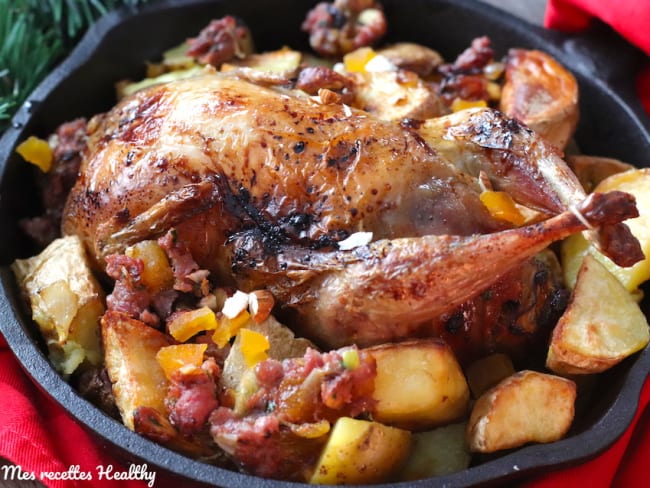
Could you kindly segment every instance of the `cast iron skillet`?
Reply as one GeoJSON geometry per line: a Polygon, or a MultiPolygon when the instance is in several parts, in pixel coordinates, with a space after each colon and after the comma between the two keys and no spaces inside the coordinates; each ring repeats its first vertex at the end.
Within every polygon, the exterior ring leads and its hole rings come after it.
{"type": "MultiPolygon", "coordinates": [[[[16,144],[31,134],[46,135],[63,121],[107,110],[114,102],[114,81],[128,77],[135,79],[143,75],[143,60],[155,59],[160,52],[194,34],[210,20],[230,13],[243,17],[252,29],[258,47],[267,50],[287,45],[307,50],[306,35],[298,29],[306,12],[316,1],[268,0],[262,2],[251,0],[163,0],[136,11],[122,11],[110,14],[92,28],[75,51],[34,92],[14,118],[13,123],[0,142],[0,230],[6,237],[0,241],[0,328],[17,357],[34,382],[98,437],[98,441],[126,462],[147,463],[150,470],[158,470],[157,485],[163,484],[163,472],[168,480],[181,478],[185,484],[190,483],[247,488],[251,485],[284,488],[295,484],[263,480],[196,462],[136,435],[83,399],[55,373],[46,358],[36,330],[22,304],[11,272],[6,266],[17,257],[25,257],[35,252],[17,231],[17,219],[36,211],[31,170],[14,152],[16,144]]],[[[632,76],[637,53],[610,35],[602,42],[600,32],[592,36],[571,38],[549,33],[488,6],[468,0],[383,0],[389,21],[388,41],[414,41],[434,47],[451,60],[477,36],[489,34],[498,55],[504,55],[509,47],[541,48],[575,71],[581,87],[581,122],[575,138],[584,153],[615,157],[639,166],[650,164],[650,123],[634,102],[632,76]]],[[[551,469],[582,462],[603,451],[620,436],[632,420],[642,386],[650,370],[650,349],[645,350],[603,375],[600,385],[565,440],[545,445],[531,445],[488,460],[467,470],[435,479],[439,486],[463,486],[510,481],[551,469]]],[[[431,479],[408,483],[409,486],[431,486],[431,479]]]]}

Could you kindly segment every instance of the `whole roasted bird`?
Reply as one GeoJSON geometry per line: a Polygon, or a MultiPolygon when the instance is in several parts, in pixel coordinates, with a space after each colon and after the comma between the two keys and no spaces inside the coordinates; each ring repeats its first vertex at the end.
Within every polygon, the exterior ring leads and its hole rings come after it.
{"type": "Polygon", "coordinates": [[[517,341],[537,333],[538,325],[562,308],[554,261],[534,258],[554,241],[587,229],[605,252],[621,265],[630,265],[642,257],[641,248],[622,221],[636,215],[634,198],[621,192],[588,197],[553,147],[522,125],[490,109],[467,110],[428,121],[387,122],[339,103],[327,104],[300,91],[254,83],[237,71],[226,74],[209,74],[142,90],[90,122],[88,143],[78,180],[68,199],[63,220],[63,233],[80,235],[99,267],[105,257],[141,240],[155,238],[173,228],[200,265],[210,270],[215,278],[247,290],[266,286],[273,291],[281,310],[302,333],[329,347],[355,342],[366,345],[418,336],[465,334],[457,341],[497,350],[507,335],[517,341]],[[479,197],[486,186],[509,193],[518,203],[541,213],[542,219],[519,229],[492,216],[479,197]],[[350,245],[349,237],[371,236],[371,242],[350,245]]]}

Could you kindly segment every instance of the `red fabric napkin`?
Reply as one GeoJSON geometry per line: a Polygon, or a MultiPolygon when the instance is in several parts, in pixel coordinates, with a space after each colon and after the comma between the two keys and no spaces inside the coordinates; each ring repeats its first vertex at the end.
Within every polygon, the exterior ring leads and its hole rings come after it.
{"type": "MultiPolygon", "coordinates": [[[[2,401],[0,412],[0,455],[21,467],[20,474],[15,467],[0,468],[0,482],[18,480],[20,476],[34,475],[48,486],[55,488],[76,487],[111,487],[144,488],[148,481],[127,480],[123,481],[114,479],[129,470],[118,462],[97,439],[91,436],[73,420],[54,402],[33,385],[20,368],[4,339],[0,335],[0,397],[2,401]],[[48,472],[61,476],[68,476],[67,480],[43,479],[42,473],[48,472]],[[100,479],[99,467],[112,472],[100,479]],[[92,480],[79,479],[89,475],[93,476],[92,480]]],[[[600,456],[579,466],[547,474],[525,483],[528,488],[552,488],[587,486],[594,488],[614,486],[637,487],[647,486],[647,467],[650,457],[650,380],[646,380],[633,422],[621,438],[600,456]]],[[[650,54],[650,9],[643,0],[549,0],[545,21],[547,27],[574,32],[587,28],[592,17],[598,17],[611,25],[631,42],[650,54]]],[[[637,84],[641,101],[650,115],[650,68],[638,75],[637,84]]],[[[155,483],[157,487],[167,484],[161,475],[156,474],[155,483]]]]}
{"type": "MultiPolygon", "coordinates": [[[[56,403],[38,389],[24,373],[4,339],[0,334],[0,397],[2,404],[0,411],[0,456],[13,462],[22,468],[20,472],[10,467],[0,467],[0,486],[33,476],[51,488],[88,487],[107,488],[111,487],[142,488],[147,486],[147,482],[136,480],[136,474],[130,475],[131,480],[116,480],[128,475],[128,468],[119,463],[106,449],[98,439],[93,437],[78,424],[56,403]],[[44,479],[41,473],[52,473],[51,478],[67,476],[67,479],[44,479]],[[103,469],[105,474],[100,478],[99,469],[103,469]],[[93,479],[87,479],[88,473],[93,479]]],[[[158,475],[155,486],[163,486],[158,475]]]]}
{"type": "MultiPolygon", "coordinates": [[[[624,38],[650,56],[650,6],[646,0],[548,0],[544,23],[546,27],[560,30],[566,32],[578,32],[588,28],[594,18],[600,19],[611,26],[624,38]]],[[[650,115],[650,61],[641,71],[637,77],[636,84],[638,95],[646,111],[650,115]]]]}

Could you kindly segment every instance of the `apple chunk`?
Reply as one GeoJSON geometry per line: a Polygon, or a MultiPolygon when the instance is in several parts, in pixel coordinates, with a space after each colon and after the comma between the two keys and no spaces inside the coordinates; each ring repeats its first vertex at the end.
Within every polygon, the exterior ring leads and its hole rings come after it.
{"type": "Polygon", "coordinates": [[[410,452],[411,440],[411,432],[391,427],[375,422],[354,419],[347,417],[342,417],[337,420],[333,428],[328,441],[318,461],[310,482],[316,484],[364,484],[385,481],[397,472],[410,452]]]}

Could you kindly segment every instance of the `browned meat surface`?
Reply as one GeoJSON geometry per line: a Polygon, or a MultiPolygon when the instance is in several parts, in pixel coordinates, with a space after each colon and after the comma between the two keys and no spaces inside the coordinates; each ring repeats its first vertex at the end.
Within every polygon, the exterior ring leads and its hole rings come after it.
{"type": "Polygon", "coordinates": [[[603,227],[603,247],[619,262],[635,262],[641,255],[638,243],[620,222],[637,214],[633,199],[625,194],[596,195],[589,199],[554,149],[523,126],[490,109],[466,111],[416,124],[402,124],[377,120],[367,113],[336,104],[322,105],[300,92],[260,86],[241,79],[235,71],[225,75],[208,75],[143,90],[92,122],[81,175],[68,200],[63,231],[80,235],[100,267],[107,256],[141,240],[161,237],[172,227],[200,268],[209,270],[214,279],[250,290],[268,285],[276,294],[280,308],[293,310],[307,334],[331,346],[355,340],[364,345],[416,335],[437,335],[437,328],[425,325],[453,315],[461,305],[479,295],[555,241],[585,229],[603,227]],[[479,178],[488,177],[493,188],[509,192],[519,202],[555,218],[523,228],[507,230],[509,225],[492,217],[480,199],[479,178]],[[349,250],[339,249],[339,242],[360,231],[372,233],[372,243],[349,250]]]}

